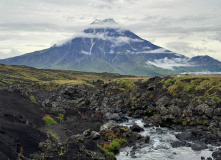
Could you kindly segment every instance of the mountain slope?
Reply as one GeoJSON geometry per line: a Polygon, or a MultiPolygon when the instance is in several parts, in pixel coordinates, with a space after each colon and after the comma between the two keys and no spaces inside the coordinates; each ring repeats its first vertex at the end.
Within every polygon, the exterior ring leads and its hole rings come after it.
{"type": "Polygon", "coordinates": [[[202,71],[206,70],[213,71],[221,71],[221,62],[210,58],[209,64],[214,64],[213,68],[208,65],[202,65],[205,67],[201,67],[202,63],[197,57],[191,59],[187,57],[170,51],[153,44],[141,38],[130,31],[120,28],[113,19],[106,19],[108,20],[101,21],[97,20],[92,23],[90,28],[84,30],[82,34],[70,40],[63,44],[53,46],[47,49],[30,53],[24,55],[3,60],[0,60],[0,63],[14,65],[25,65],[38,68],[55,69],[74,70],[92,72],[108,72],[141,76],[160,75],[167,75],[176,74],[181,72],[194,71],[202,71]]]}

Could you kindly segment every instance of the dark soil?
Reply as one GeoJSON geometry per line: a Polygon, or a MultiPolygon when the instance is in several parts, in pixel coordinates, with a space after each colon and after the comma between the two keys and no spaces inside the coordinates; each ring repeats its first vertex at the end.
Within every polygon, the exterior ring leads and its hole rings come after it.
{"type": "Polygon", "coordinates": [[[37,128],[43,126],[44,124],[42,120],[44,113],[39,105],[35,104],[28,99],[20,95],[19,92],[12,92],[0,90],[0,154],[1,160],[8,159],[12,160],[17,158],[19,153],[25,156],[33,153],[38,151],[38,146],[39,142],[44,141],[47,137],[45,133],[40,132],[37,128]]]}

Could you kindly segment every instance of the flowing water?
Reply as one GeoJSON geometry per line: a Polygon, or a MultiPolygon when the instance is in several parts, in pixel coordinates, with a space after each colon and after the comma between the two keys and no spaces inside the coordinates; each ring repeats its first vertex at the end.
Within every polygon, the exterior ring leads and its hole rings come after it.
{"type": "Polygon", "coordinates": [[[209,151],[215,147],[209,146],[207,147],[210,149],[198,151],[194,151],[189,147],[184,147],[172,148],[171,143],[178,140],[175,136],[177,133],[167,128],[155,127],[144,127],[144,123],[139,119],[131,119],[127,122],[121,123],[120,125],[126,126],[130,127],[131,126],[135,123],[144,129],[145,130],[139,133],[144,137],[149,135],[150,139],[149,143],[144,143],[136,144],[136,146],[122,148],[116,158],[120,160],[130,160],[134,159],[143,160],[201,160],[201,157],[211,157],[212,151],[209,151]]]}

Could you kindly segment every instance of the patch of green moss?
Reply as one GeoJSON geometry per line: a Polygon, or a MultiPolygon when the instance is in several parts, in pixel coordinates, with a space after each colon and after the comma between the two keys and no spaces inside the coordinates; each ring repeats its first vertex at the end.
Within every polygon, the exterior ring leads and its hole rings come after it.
{"type": "Polygon", "coordinates": [[[128,79],[123,78],[115,80],[116,83],[122,88],[128,89],[134,92],[137,91],[138,87],[136,84],[133,83],[136,82],[132,79],[128,79]]]}
{"type": "Polygon", "coordinates": [[[34,96],[32,95],[31,94],[30,99],[33,103],[37,103],[37,102],[34,96]]]}
{"type": "Polygon", "coordinates": [[[121,145],[123,145],[127,143],[127,140],[125,139],[121,139],[115,138],[117,139],[114,139],[108,144],[103,147],[104,151],[107,152],[111,152],[115,153],[115,154],[119,152],[121,145]]]}
{"type": "Polygon", "coordinates": [[[134,101],[135,99],[136,101],[136,97],[135,96],[131,98],[130,99],[134,101]]]}
{"type": "Polygon", "coordinates": [[[125,132],[129,131],[127,130],[129,129],[125,127],[121,127],[121,131],[122,130],[125,132]]]}
{"type": "Polygon", "coordinates": [[[194,97],[197,103],[209,102],[213,104],[214,102],[214,104],[221,101],[221,96],[220,98],[219,94],[221,90],[221,78],[218,76],[184,76],[180,77],[174,77],[170,78],[163,82],[164,83],[163,88],[168,90],[171,95],[176,96],[178,93],[183,91],[187,93],[190,97],[194,97]],[[203,94],[204,94],[204,97],[199,97],[203,94]]]}
{"type": "Polygon", "coordinates": [[[147,82],[148,78],[146,78],[142,80],[142,84],[143,83],[147,82]]]}
{"type": "Polygon", "coordinates": [[[47,132],[54,140],[59,141],[60,139],[60,137],[55,133],[51,130],[47,130],[47,132]]]}
{"type": "Polygon", "coordinates": [[[116,159],[115,154],[112,152],[106,152],[106,154],[112,158],[116,159]]]}
{"type": "Polygon", "coordinates": [[[171,79],[168,79],[165,81],[164,82],[165,85],[176,81],[174,78],[169,78],[171,79]]]}
{"type": "Polygon", "coordinates": [[[145,111],[145,115],[149,117],[153,116],[154,114],[153,110],[149,108],[145,111]]]}
{"type": "Polygon", "coordinates": [[[55,118],[59,119],[62,123],[64,120],[64,114],[59,113],[58,115],[59,116],[55,118]]]}
{"type": "Polygon", "coordinates": [[[189,93],[193,93],[198,86],[196,85],[192,84],[190,85],[186,87],[188,88],[184,89],[184,90],[189,93]]]}
{"type": "Polygon", "coordinates": [[[187,126],[189,123],[189,121],[182,121],[182,125],[187,126]]]}

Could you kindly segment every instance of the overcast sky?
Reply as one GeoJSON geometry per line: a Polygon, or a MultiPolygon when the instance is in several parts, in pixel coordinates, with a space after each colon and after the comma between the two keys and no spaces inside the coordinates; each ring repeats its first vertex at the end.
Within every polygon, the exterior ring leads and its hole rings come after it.
{"type": "Polygon", "coordinates": [[[96,19],[112,18],[124,27],[130,30],[142,38],[147,40],[155,44],[175,52],[191,57],[197,55],[209,55],[221,61],[221,0],[0,0],[0,58],[5,58],[47,48],[51,46],[55,43],[61,40],[66,39],[83,30],[83,28],[92,22],[96,19]]]}

